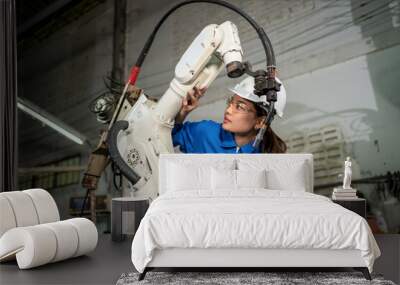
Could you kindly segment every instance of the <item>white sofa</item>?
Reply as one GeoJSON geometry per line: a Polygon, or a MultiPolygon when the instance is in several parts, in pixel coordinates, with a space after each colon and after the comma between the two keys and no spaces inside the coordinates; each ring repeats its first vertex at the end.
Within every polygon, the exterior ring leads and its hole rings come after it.
{"type": "Polygon", "coordinates": [[[30,190],[5,192],[0,193],[0,262],[16,259],[20,269],[26,269],[35,267],[49,263],[83,255],[95,249],[98,239],[98,233],[96,227],[90,220],[83,218],[77,218],[61,221],[56,203],[48,192],[42,189],[28,189],[30,190]]]}

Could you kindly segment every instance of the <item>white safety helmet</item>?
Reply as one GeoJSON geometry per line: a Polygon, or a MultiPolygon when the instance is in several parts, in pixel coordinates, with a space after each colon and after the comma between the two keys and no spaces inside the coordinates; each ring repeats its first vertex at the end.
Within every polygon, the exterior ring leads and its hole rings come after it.
{"type": "MultiPolygon", "coordinates": [[[[243,98],[257,103],[260,102],[264,102],[268,104],[267,100],[265,95],[259,96],[254,94],[254,77],[248,76],[239,83],[232,88],[228,88],[229,90],[243,98]]],[[[276,77],[276,81],[281,84],[280,90],[277,94],[277,100],[274,105],[276,113],[279,117],[283,117],[283,111],[285,107],[286,103],[286,91],[281,81],[276,77]]]]}

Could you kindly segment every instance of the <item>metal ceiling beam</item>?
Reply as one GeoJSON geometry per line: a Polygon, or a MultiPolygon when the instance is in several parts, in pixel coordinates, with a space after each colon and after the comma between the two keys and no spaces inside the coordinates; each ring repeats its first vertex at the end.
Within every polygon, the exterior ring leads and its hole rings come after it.
{"type": "Polygon", "coordinates": [[[53,3],[31,18],[22,24],[20,28],[16,27],[18,28],[18,36],[20,36],[36,25],[55,13],[73,2],[75,0],[58,0],[53,3]]]}
{"type": "Polygon", "coordinates": [[[17,100],[18,100],[17,105],[20,110],[28,114],[32,117],[40,121],[46,125],[53,129],[65,137],[78,144],[82,145],[89,142],[86,136],[70,126],[65,123],[61,120],[29,101],[25,99],[18,97],[17,100]]]}
{"type": "Polygon", "coordinates": [[[80,165],[76,166],[44,166],[40,167],[22,168],[18,168],[18,173],[21,174],[44,173],[48,173],[50,172],[54,173],[71,172],[81,171],[85,170],[87,166],[85,165],[80,165]]]}

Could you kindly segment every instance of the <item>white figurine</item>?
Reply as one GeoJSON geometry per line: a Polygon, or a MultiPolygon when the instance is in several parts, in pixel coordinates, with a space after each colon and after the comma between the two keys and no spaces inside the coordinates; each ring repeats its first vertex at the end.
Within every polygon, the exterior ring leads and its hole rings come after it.
{"type": "Polygon", "coordinates": [[[351,185],[351,181],[352,173],[350,157],[347,157],[345,163],[344,162],[345,167],[344,174],[343,185],[343,189],[352,189],[351,185]]]}

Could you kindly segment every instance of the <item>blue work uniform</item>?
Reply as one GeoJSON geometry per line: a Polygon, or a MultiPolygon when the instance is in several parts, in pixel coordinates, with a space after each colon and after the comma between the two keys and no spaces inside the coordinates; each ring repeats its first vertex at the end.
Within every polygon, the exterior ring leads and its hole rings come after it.
{"type": "Polygon", "coordinates": [[[172,140],[174,146],[180,146],[181,152],[186,153],[260,153],[259,148],[254,148],[251,142],[238,148],[234,138],[234,134],[222,128],[222,124],[209,120],[204,120],[197,122],[186,122],[182,124],[175,124],[175,125],[172,131],[172,140]]]}

